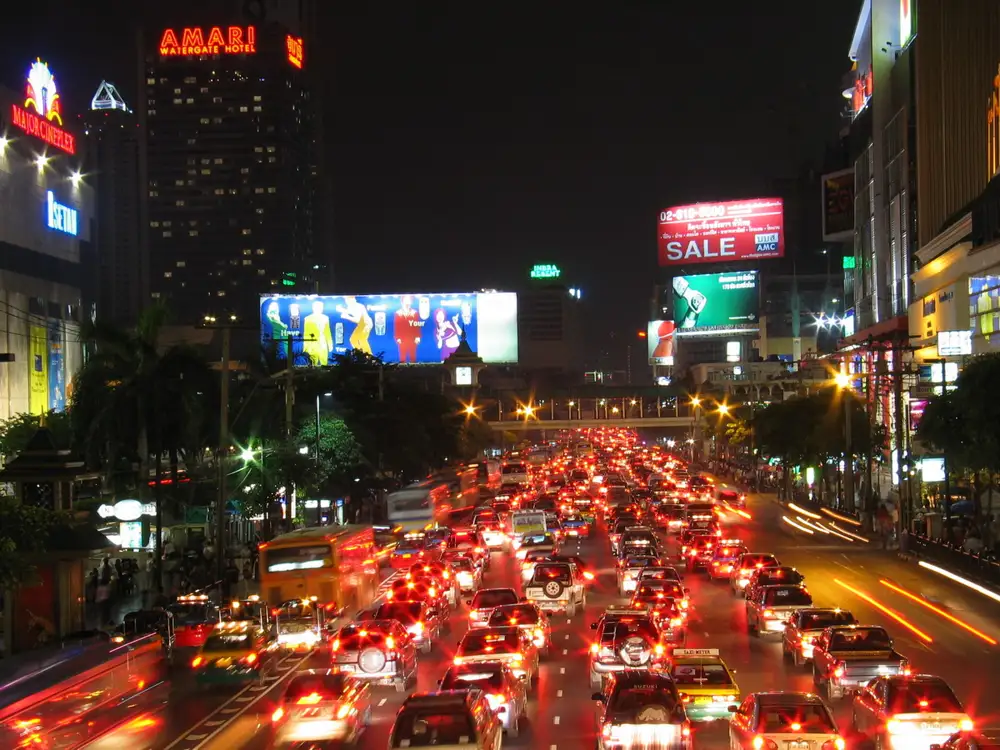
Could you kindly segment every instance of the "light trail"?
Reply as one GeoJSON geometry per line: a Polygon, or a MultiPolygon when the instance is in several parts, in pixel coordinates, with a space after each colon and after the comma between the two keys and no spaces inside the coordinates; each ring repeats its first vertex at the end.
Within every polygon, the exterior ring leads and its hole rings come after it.
{"type": "Polygon", "coordinates": [[[856,519],[840,514],[826,507],[822,507],[821,511],[827,515],[835,519],[856,527],[861,527],[862,523],[856,519]]]}
{"type": "Polygon", "coordinates": [[[786,523],[795,528],[810,535],[814,535],[814,532],[810,529],[800,525],[791,519],[787,516],[783,515],[782,520],[786,523]]]}
{"type": "Polygon", "coordinates": [[[794,503],[788,503],[787,507],[797,513],[801,515],[805,516],[814,520],[820,520],[822,517],[818,514],[800,507],[794,503]]]}
{"type": "Polygon", "coordinates": [[[918,565],[934,572],[971,589],[1000,603],[1000,595],[974,582],[949,571],[936,565],[923,561],[919,561],[918,565]]]}
{"type": "Polygon", "coordinates": [[[890,589],[908,598],[916,603],[937,614],[947,620],[955,624],[994,646],[998,644],[997,640],[971,626],[955,617],[949,613],[924,599],[892,583],[885,579],[880,579],[880,583],[890,589]]]}
{"type": "Polygon", "coordinates": [[[835,523],[829,522],[831,528],[835,529],[841,533],[846,535],[858,541],[866,543],[871,542],[868,538],[854,533],[840,527],[835,523]]]}
{"type": "Polygon", "coordinates": [[[845,583],[839,579],[833,579],[836,584],[847,590],[877,609],[912,632],[923,640],[928,643],[933,643],[933,638],[925,633],[907,620],[900,614],[880,603],[867,594],[845,583]]]}

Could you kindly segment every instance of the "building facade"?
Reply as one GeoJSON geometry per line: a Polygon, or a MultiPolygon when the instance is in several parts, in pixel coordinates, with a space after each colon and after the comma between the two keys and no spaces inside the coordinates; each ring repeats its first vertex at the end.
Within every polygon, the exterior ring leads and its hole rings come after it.
{"type": "Polygon", "coordinates": [[[139,157],[142,138],[137,118],[112,83],[103,80],[92,98],[90,110],[79,117],[88,142],[88,160],[86,172],[97,194],[96,237],[96,263],[94,269],[88,269],[96,288],[96,313],[99,318],[123,326],[134,326],[142,309],[150,303],[149,274],[144,262],[147,258],[140,244],[141,187],[139,181],[139,157]]]}
{"type": "Polygon", "coordinates": [[[83,362],[79,323],[91,314],[91,305],[85,298],[83,265],[93,256],[95,194],[82,172],[85,161],[85,145],[63,111],[56,75],[40,60],[26,66],[25,90],[0,89],[0,229],[0,381],[0,420],[22,413],[38,414],[64,408],[72,394],[72,378],[83,362]]]}
{"type": "Polygon", "coordinates": [[[254,321],[259,294],[271,292],[316,293],[316,273],[327,271],[327,260],[318,254],[316,235],[319,158],[314,106],[304,70],[308,63],[304,40],[276,22],[254,23],[239,22],[198,27],[172,27],[150,30],[143,44],[143,74],[138,111],[143,140],[140,156],[140,179],[144,187],[141,241],[148,258],[150,298],[164,301],[178,324],[197,324],[209,316],[254,321]]]}

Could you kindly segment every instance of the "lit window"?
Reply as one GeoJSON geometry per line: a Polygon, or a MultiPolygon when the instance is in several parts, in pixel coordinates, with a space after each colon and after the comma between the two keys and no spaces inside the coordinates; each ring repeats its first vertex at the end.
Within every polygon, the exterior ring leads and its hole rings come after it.
{"type": "Polygon", "coordinates": [[[262,107],[258,105],[256,105],[253,107],[253,111],[258,113],[262,111],[262,107]]]}
{"type": "Polygon", "coordinates": [[[214,160],[214,164],[221,164],[223,163],[223,159],[221,158],[215,158],[214,160]]]}
{"type": "Polygon", "coordinates": [[[172,278],[173,274],[173,272],[171,271],[167,271],[163,273],[165,279],[166,278],[172,278]]]}
{"type": "Polygon", "coordinates": [[[245,167],[240,169],[241,174],[249,174],[249,170],[250,171],[248,167],[245,167]]]}
{"type": "Polygon", "coordinates": [[[175,180],[175,185],[179,186],[183,186],[184,184],[184,180],[180,179],[182,180],[175,180]]]}
{"type": "Polygon", "coordinates": [[[215,195],[223,195],[225,192],[225,190],[221,188],[217,188],[213,191],[215,195]]]}
{"type": "Polygon", "coordinates": [[[176,262],[176,267],[180,268],[185,267],[186,267],[186,261],[180,260],[176,262]]]}
{"type": "Polygon", "coordinates": [[[252,230],[248,228],[245,228],[241,230],[241,234],[245,236],[250,235],[252,231],[252,230]]]}
{"type": "Polygon", "coordinates": [[[276,187],[272,187],[274,186],[268,188],[268,192],[269,194],[273,194],[277,192],[277,191],[276,187]]]}
{"type": "Polygon", "coordinates": [[[182,103],[182,99],[180,98],[174,98],[173,100],[173,104],[180,104],[182,103]]]}
{"type": "Polygon", "coordinates": [[[181,199],[179,199],[175,201],[175,205],[179,207],[185,206],[186,202],[181,199]]]}
{"type": "Polygon", "coordinates": [[[173,93],[175,94],[179,94],[181,93],[181,89],[179,88],[174,88],[173,93]]]}
{"type": "Polygon", "coordinates": [[[259,215],[265,214],[264,213],[264,208],[260,207],[259,207],[255,209],[255,212],[259,215]]]}
{"type": "Polygon", "coordinates": [[[259,248],[255,251],[257,255],[261,256],[265,254],[265,249],[263,248],[259,248]]]}
{"type": "Polygon", "coordinates": [[[268,146],[267,148],[267,152],[269,153],[273,153],[276,151],[276,147],[274,146],[268,146]]]}
{"type": "Polygon", "coordinates": [[[253,97],[253,101],[258,102],[262,101],[262,97],[260,95],[256,95],[253,97]]]}
{"type": "Polygon", "coordinates": [[[264,148],[259,146],[254,148],[254,152],[257,153],[263,153],[264,148]]]}
{"type": "Polygon", "coordinates": [[[197,229],[192,229],[194,230],[189,230],[189,236],[194,237],[194,236],[198,236],[199,232],[197,229]]]}
{"type": "Polygon", "coordinates": [[[192,76],[188,76],[183,79],[185,84],[194,84],[197,82],[196,78],[192,76]]]}
{"type": "Polygon", "coordinates": [[[189,104],[193,104],[194,103],[194,99],[190,97],[188,97],[187,99],[186,97],[185,103],[189,104]]]}
{"type": "Polygon", "coordinates": [[[244,256],[248,256],[252,254],[252,250],[248,248],[244,248],[246,249],[243,249],[243,254],[244,256]]]}
{"type": "Polygon", "coordinates": [[[221,290],[217,291],[217,297],[222,297],[226,296],[226,291],[225,290],[221,290]]]}
{"type": "Polygon", "coordinates": [[[160,226],[160,222],[155,220],[151,221],[150,222],[150,226],[155,228],[160,226]]]}
{"type": "Polygon", "coordinates": [[[248,107],[246,106],[240,106],[239,111],[242,113],[247,113],[248,111],[248,107]]]}
{"type": "Polygon", "coordinates": [[[251,266],[252,264],[252,260],[250,259],[243,259],[242,261],[242,265],[245,266],[251,266]]]}
{"type": "Polygon", "coordinates": [[[165,238],[172,237],[172,231],[170,230],[163,230],[162,235],[165,238]]]}
{"type": "Polygon", "coordinates": [[[257,275],[261,276],[265,275],[265,269],[258,269],[257,271],[257,275]]]}
{"type": "Polygon", "coordinates": [[[160,292],[152,292],[151,295],[151,297],[156,298],[160,298],[160,292]]]}
{"type": "Polygon", "coordinates": [[[209,175],[212,173],[210,168],[205,168],[201,170],[201,174],[204,175],[209,175]]]}
{"type": "Polygon", "coordinates": [[[264,188],[260,187],[258,187],[254,189],[254,191],[256,194],[260,194],[264,193],[264,188]]]}

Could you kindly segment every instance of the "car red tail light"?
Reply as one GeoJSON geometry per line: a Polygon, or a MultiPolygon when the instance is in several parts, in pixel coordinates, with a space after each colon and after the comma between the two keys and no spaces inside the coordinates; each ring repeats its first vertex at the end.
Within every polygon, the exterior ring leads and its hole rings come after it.
{"type": "Polygon", "coordinates": [[[200,656],[194,658],[191,664],[192,668],[198,668],[204,663],[204,659],[200,656]]]}
{"type": "Polygon", "coordinates": [[[765,609],[762,613],[762,617],[772,619],[776,617],[775,611],[769,609],[765,609]]]}
{"type": "Polygon", "coordinates": [[[249,654],[240,661],[248,665],[254,665],[258,660],[258,654],[254,653],[249,654]]]}
{"type": "Polygon", "coordinates": [[[839,736],[831,740],[824,742],[822,746],[822,750],[845,750],[845,741],[839,736]]]}

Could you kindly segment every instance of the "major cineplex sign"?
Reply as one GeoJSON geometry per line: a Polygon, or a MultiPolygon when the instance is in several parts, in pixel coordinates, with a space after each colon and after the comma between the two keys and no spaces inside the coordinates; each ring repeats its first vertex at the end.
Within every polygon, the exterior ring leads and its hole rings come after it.
{"type": "Polygon", "coordinates": [[[661,212],[659,217],[658,240],[659,265],[664,266],[733,261],[754,260],[784,257],[783,203],[781,198],[759,198],[757,199],[695,204],[671,207],[661,212]]]}

